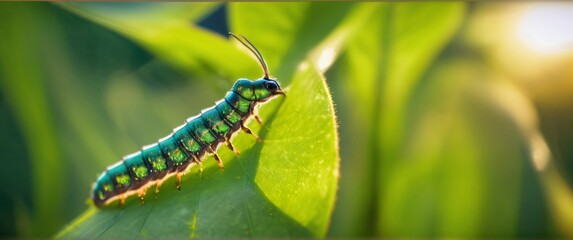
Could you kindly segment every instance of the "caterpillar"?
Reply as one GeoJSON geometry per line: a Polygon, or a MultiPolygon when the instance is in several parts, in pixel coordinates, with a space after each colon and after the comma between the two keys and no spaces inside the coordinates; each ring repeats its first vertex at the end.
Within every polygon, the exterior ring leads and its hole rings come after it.
{"type": "Polygon", "coordinates": [[[241,35],[242,39],[233,34],[228,33],[252,52],[258,60],[265,76],[254,81],[242,78],[236,81],[224,98],[216,102],[215,106],[203,110],[198,115],[188,118],[184,124],[174,129],[172,133],[161,139],[156,143],[145,146],[138,152],[125,156],[122,160],[110,166],[102,173],[92,185],[91,198],[95,206],[102,208],[107,205],[118,200],[120,206],[124,204],[127,197],[137,194],[142,202],[148,188],[155,184],[157,194],[163,181],[174,175],[177,179],[177,190],[181,185],[181,177],[197,164],[202,171],[202,162],[207,155],[212,155],[221,169],[225,168],[221,159],[216,153],[221,145],[225,144],[238,156],[240,155],[229,139],[241,130],[254,136],[258,141],[262,140],[245,125],[246,120],[253,116],[262,125],[262,121],[255,111],[257,105],[279,95],[287,96],[276,80],[270,78],[267,65],[259,51],[248,39],[241,35]]]}

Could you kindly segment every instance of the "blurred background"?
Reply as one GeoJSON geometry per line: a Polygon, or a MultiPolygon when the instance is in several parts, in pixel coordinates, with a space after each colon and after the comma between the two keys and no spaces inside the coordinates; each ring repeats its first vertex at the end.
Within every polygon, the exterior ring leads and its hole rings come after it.
{"type": "MultiPolygon", "coordinates": [[[[254,78],[260,76],[260,68],[253,63],[232,61],[242,51],[225,39],[228,30],[246,35],[261,51],[273,69],[286,54],[312,55],[312,48],[329,38],[334,44],[321,65],[333,96],[339,124],[341,164],[338,196],[328,236],[343,237],[573,238],[573,23],[573,2],[468,3],[398,3],[101,3],[65,4],[35,3],[0,3],[0,182],[0,237],[51,237],[87,208],[90,185],[100,171],[111,163],[168,133],[183,120],[221,98],[237,77],[254,78]]],[[[274,72],[279,79],[289,73],[274,72]]]]}

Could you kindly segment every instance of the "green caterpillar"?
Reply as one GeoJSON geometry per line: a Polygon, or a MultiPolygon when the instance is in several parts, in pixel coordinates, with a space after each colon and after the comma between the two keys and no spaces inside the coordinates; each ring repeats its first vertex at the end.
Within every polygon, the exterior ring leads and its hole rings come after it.
{"type": "Polygon", "coordinates": [[[156,143],[144,147],[138,152],[125,156],[122,161],[108,167],[97,179],[92,188],[91,199],[96,206],[102,207],[119,199],[122,206],[128,196],[136,194],[142,199],[149,187],[156,183],[156,193],[162,182],[173,175],[177,176],[177,188],[180,189],[181,176],[190,170],[192,166],[197,165],[201,166],[203,159],[208,155],[213,155],[220,167],[224,168],[223,163],[216,152],[220,145],[226,144],[236,155],[240,154],[230,142],[231,137],[241,129],[254,136],[260,141],[259,137],[253,133],[244,125],[247,119],[252,116],[261,124],[261,119],[254,111],[257,104],[264,102],[280,94],[285,95],[279,84],[274,80],[269,78],[268,68],[260,52],[243,35],[244,42],[234,34],[228,33],[251,51],[258,59],[264,72],[264,77],[254,81],[246,79],[239,79],[223,99],[217,102],[215,106],[204,110],[198,115],[188,118],[186,123],[174,129],[173,133],[161,139],[156,143]]]}

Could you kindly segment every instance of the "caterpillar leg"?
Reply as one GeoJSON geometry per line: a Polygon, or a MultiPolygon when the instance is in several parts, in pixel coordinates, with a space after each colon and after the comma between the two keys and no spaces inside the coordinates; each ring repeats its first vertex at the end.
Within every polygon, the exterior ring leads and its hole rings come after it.
{"type": "Polygon", "coordinates": [[[233,151],[238,158],[240,155],[239,151],[236,149],[228,139],[225,139],[226,143],[229,148],[229,149],[233,151]]]}
{"type": "Polygon", "coordinates": [[[199,166],[199,171],[202,172],[203,170],[202,161],[198,159],[195,155],[192,155],[195,163],[199,166]]]}
{"type": "Polygon", "coordinates": [[[259,124],[263,125],[263,121],[257,113],[253,113],[254,116],[257,121],[258,123],[259,121],[259,124]]]}
{"type": "Polygon", "coordinates": [[[176,184],[177,190],[179,190],[180,192],[181,188],[181,178],[183,174],[179,172],[177,172],[176,175],[176,180],[177,178],[176,184]]]}
{"type": "Polygon", "coordinates": [[[250,108],[250,112],[255,118],[257,122],[259,122],[260,125],[263,125],[263,121],[262,120],[258,114],[258,110],[255,106],[254,103],[251,103],[250,108]]]}
{"type": "Polygon", "coordinates": [[[218,164],[221,169],[224,169],[225,168],[223,163],[219,156],[215,153],[213,155],[218,164]]]}
{"type": "Polygon", "coordinates": [[[210,146],[209,148],[209,152],[212,153],[220,168],[223,169],[224,169],[224,165],[222,161],[218,155],[215,150],[213,150],[210,146]]]}
{"type": "Polygon", "coordinates": [[[138,192],[138,197],[140,200],[141,204],[145,204],[144,199],[147,191],[147,187],[145,187],[141,189],[138,192]]]}
{"type": "Polygon", "coordinates": [[[153,198],[157,199],[158,197],[159,189],[161,186],[163,182],[164,181],[157,181],[156,186],[155,193],[155,197],[153,198]]]}
{"type": "Polygon", "coordinates": [[[120,208],[124,206],[126,198],[126,195],[125,194],[121,194],[120,196],[119,194],[119,199],[118,208],[120,208]]]}
{"type": "Polygon", "coordinates": [[[242,121],[241,124],[241,129],[245,132],[254,136],[257,140],[257,141],[262,142],[264,141],[260,138],[248,128],[246,126],[245,127],[243,122],[242,121]]]}

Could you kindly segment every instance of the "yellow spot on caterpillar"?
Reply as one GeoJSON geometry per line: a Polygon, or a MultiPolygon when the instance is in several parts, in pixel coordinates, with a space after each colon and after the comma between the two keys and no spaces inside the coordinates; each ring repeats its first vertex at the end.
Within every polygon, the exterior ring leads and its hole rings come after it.
{"type": "Polygon", "coordinates": [[[131,180],[128,175],[124,174],[116,177],[116,182],[120,184],[121,185],[129,185],[131,181],[131,180]]]}
{"type": "Polygon", "coordinates": [[[134,171],[137,178],[139,179],[144,178],[148,176],[147,169],[145,166],[141,166],[137,167],[133,167],[133,171],[134,171]]]}

